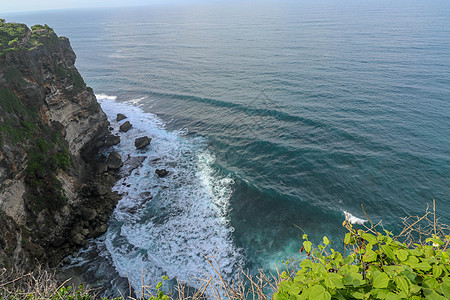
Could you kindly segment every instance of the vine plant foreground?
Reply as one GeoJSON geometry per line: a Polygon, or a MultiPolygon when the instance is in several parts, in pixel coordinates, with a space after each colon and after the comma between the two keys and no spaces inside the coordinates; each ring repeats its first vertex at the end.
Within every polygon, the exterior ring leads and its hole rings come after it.
{"type": "Polygon", "coordinates": [[[392,232],[384,230],[380,233],[377,229],[380,223],[375,227],[369,217],[371,227],[364,230],[356,229],[346,220],[343,224],[348,230],[344,240],[344,255],[330,248],[330,243],[327,237],[323,237],[323,244],[313,247],[306,234],[303,236],[304,242],[301,250],[306,252],[307,258],[300,263],[300,269],[296,272],[284,272],[280,275],[283,280],[274,295],[274,300],[291,300],[312,299],[316,300],[343,299],[433,299],[440,300],[450,299],[450,251],[448,247],[450,242],[449,227],[436,221],[435,203],[433,201],[433,212],[429,208],[423,217],[410,217],[403,219],[405,228],[398,236],[394,236],[392,232]]]}

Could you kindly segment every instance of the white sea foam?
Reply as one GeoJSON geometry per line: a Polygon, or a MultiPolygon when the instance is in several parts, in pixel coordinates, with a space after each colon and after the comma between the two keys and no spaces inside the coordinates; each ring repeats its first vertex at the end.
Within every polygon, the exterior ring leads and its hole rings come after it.
{"type": "Polygon", "coordinates": [[[96,98],[100,101],[100,100],[104,101],[105,100],[115,101],[117,98],[117,96],[112,95],[108,95],[101,93],[103,94],[95,94],[96,98]]]}
{"type": "Polygon", "coordinates": [[[361,225],[368,221],[367,220],[359,218],[353,215],[347,211],[343,211],[343,212],[345,216],[345,220],[351,223],[352,224],[359,224],[361,225]]]}
{"type": "Polygon", "coordinates": [[[135,289],[140,289],[142,277],[141,271],[146,272],[145,283],[154,286],[164,274],[182,281],[195,283],[195,278],[205,277],[203,271],[213,273],[204,257],[214,253],[225,278],[231,278],[236,267],[243,264],[243,256],[233,243],[232,236],[233,229],[229,224],[228,213],[233,181],[230,177],[219,176],[212,166],[214,162],[214,156],[206,150],[202,139],[182,137],[185,131],[171,132],[165,130],[163,122],[153,114],[144,112],[141,108],[125,103],[116,101],[117,97],[100,94],[97,98],[110,120],[113,132],[121,136],[121,143],[115,147],[125,161],[124,169],[128,167],[125,159],[142,156],[146,157],[141,166],[133,170],[130,175],[119,180],[114,189],[124,195],[116,208],[106,235],[105,244],[120,275],[129,278],[135,289]],[[133,126],[126,134],[118,131],[120,123],[115,121],[117,113],[124,113],[133,126]],[[146,135],[152,138],[150,146],[145,150],[136,150],[134,146],[134,138],[146,135]],[[160,179],[155,173],[156,168],[169,170],[169,176],[160,179]]]}
{"type": "Polygon", "coordinates": [[[129,103],[137,106],[141,104],[141,102],[147,98],[146,96],[138,98],[134,99],[131,99],[127,101],[129,103]]]}

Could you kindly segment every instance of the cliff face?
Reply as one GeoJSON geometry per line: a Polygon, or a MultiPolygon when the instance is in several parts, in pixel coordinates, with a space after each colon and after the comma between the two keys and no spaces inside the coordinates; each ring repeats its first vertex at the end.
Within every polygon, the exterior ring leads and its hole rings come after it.
{"type": "Polygon", "coordinates": [[[12,265],[30,267],[36,260],[54,265],[62,258],[81,246],[85,246],[87,238],[97,236],[105,231],[108,217],[118,200],[118,195],[110,191],[116,179],[114,171],[105,168],[104,159],[98,152],[109,132],[107,119],[96,100],[92,90],[87,87],[74,65],[76,57],[67,38],[59,37],[47,26],[33,26],[31,30],[22,24],[14,24],[1,22],[0,27],[0,220],[0,265],[12,265]]]}

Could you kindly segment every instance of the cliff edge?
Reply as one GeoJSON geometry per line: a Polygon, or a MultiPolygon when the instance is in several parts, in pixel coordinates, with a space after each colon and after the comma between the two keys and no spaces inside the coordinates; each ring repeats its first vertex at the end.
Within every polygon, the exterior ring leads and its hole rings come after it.
{"type": "Polygon", "coordinates": [[[28,28],[25,24],[7,23],[0,18],[0,232],[0,266],[32,267],[36,261],[54,266],[65,256],[87,244],[86,239],[105,233],[108,219],[119,198],[111,189],[117,179],[115,171],[107,168],[104,162],[105,158],[99,151],[104,147],[105,138],[109,135],[107,118],[97,102],[92,90],[87,86],[74,65],[76,57],[67,38],[57,36],[50,27],[38,25],[28,28]]]}

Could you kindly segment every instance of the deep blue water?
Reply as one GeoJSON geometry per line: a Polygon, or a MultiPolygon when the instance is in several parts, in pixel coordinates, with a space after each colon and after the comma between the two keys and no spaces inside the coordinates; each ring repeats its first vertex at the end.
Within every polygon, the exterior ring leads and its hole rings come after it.
{"type": "Polygon", "coordinates": [[[116,149],[125,156],[148,156],[143,166],[121,181],[116,188],[126,195],[114,214],[108,234],[96,242],[102,255],[121,276],[150,269],[147,279],[154,283],[162,273],[185,280],[197,273],[196,267],[207,268],[202,257],[216,251],[219,262],[228,275],[236,265],[272,270],[277,262],[290,257],[299,258],[302,229],[317,243],[325,235],[339,245],[343,232],[344,210],[364,220],[361,203],[374,222],[382,220],[385,228],[399,231],[402,216],[421,214],[435,198],[442,221],[449,224],[450,215],[450,3],[445,1],[231,1],[132,8],[41,12],[6,15],[8,21],[49,24],[58,34],[69,37],[78,58],[76,64],[88,85],[93,87],[116,131],[119,124],[113,120],[116,112],[124,112],[136,126],[133,131],[122,136],[123,144],[116,149]],[[133,150],[132,139],[144,134],[153,137],[152,148],[142,154],[133,150]],[[166,167],[172,174],[160,180],[153,174],[156,167],[166,167]],[[153,199],[145,200],[143,192],[151,193],[153,199]]]}

